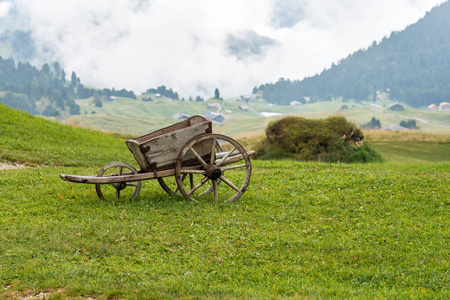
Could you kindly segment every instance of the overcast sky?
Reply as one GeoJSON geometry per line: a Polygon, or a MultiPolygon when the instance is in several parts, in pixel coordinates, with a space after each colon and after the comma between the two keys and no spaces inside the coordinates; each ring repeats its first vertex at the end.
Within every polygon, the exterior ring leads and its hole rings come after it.
{"type": "Polygon", "coordinates": [[[423,17],[431,8],[445,1],[441,0],[113,0],[0,0],[0,19],[19,16],[25,26],[31,30],[42,61],[35,62],[39,68],[43,62],[58,61],[68,74],[74,70],[83,83],[102,88],[131,89],[138,95],[148,89],[163,85],[170,87],[185,97],[201,95],[207,98],[214,95],[214,89],[218,88],[225,98],[251,93],[253,87],[270,82],[275,82],[280,78],[299,79],[319,73],[353,52],[367,47],[374,41],[379,41],[393,31],[399,31],[423,17]]]}

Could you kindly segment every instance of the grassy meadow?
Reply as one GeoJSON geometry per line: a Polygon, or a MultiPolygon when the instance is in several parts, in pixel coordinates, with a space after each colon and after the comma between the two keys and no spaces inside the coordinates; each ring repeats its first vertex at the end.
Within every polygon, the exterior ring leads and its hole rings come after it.
{"type": "MultiPolygon", "coordinates": [[[[0,162],[20,162],[29,168],[0,170],[0,298],[44,297],[48,299],[166,299],[170,298],[193,299],[289,298],[412,299],[450,299],[449,191],[450,175],[450,136],[440,134],[416,136],[368,133],[366,138],[385,158],[387,162],[374,164],[329,164],[312,162],[274,161],[254,161],[251,182],[248,191],[235,203],[191,202],[167,195],[155,180],[144,181],[141,194],[136,200],[100,201],[93,186],[66,182],[59,178],[59,173],[93,175],[106,163],[117,160],[137,166],[124,141],[129,137],[72,127],[25,114],[0,105],[0,162]]],[[[258,139],[245,139],[246,149],[258,139]]]]}
{"type": "Polygon", "coordinates": [[[81,115],[67,117],[64,123],[106,131],[120,132],[125,134],[142,135],[177,122],[171,116],[177,113],[184,113],[189,115],[202,114],[208,111],[219,112],[228,118],[223,124],[215,124],[216,131],[239,138],[262,135],[269,122],[284,116],[299,116],[307,118],[323,118],[331,116],[342,116],[360,126],[367,123],[374,117],[380,120],[383,128],[389,125],[397,125],[403,120],[414,119],[423,132],[448,133],[450,126],[450,111],[428,111],[405,106],[405,110],[397,112],[389,110],[389,106],[393,101],[385,99],[374,102],[357,102],[327,101],[308,104],[304,104],[301,108],[293,108],[289,106],[277,106],[269,107],[268,103],[260,99],[246,103],[237,98],[223,100],[209,99],[205,102],[173,101],[165,97],[157,98],[152,94],[154,101],[149,102],[141,101],[139,96],[137,100],[119,97],[114,101],[103,101],[103,107],[94,107],[91,98],[75,101],[80,105],[81,115]],[[218,103],[222,106],[220,110],[208,109],[208,103],[218,103]],[[261,112],[279,113],[281,116],[264,117],[261,112]],[[245,112],[239,109],[239,105],[247,105],[249,111],[245,112]],[[345,104],[348,109],[340,109],[345,104]]]}

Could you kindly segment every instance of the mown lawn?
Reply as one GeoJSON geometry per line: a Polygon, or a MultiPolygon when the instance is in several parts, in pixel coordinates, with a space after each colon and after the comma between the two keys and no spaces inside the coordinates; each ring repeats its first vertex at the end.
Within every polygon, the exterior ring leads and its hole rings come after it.
{"type": "MultiPolygon", "coordinates": [[[[93,175],[107,162],[121,160],[137,166],[124,143],[125,138],[61,125],[14,111],[0,105],[0,162],[24,162],[33,168],[0,171],[0,298],[22,298],[35,295],[52,299],[78,298],[140,298],[238,299],[245,298],[397,298],[448,299],[450,282],[449,207],[450,165],[448,161],[426,159],[427,153],[414,156],[420,163],[413,160],[400,162],[387,159],[387,163],[371,164],[330,164],[283,161],[253,161],[253,173],[248,191],[235,203],[191,202],[165,194],[156,180],[143,182],[142,194],[134,201],[122,200],[107,202],[99,200],[93,186],[65,182],[58,177],[59,173],[93,175]]],[[[417,147],[432,144],[420,142],[417,147]]],[[[432,151],[446,152],[440,148],[432,151]]]]}
{"type": "Polygon", "coordinates": [[[59,179],[58,173],[96,174],[98,168],[62,167],[45,167],[17,170],[0,171],[0,273],[1,297],[53,290],[53,297],[182,298],[282,298],[286,297],[339,298],[448,298],[450,261],[449,228],[449,164],[432,164],[421,170],[409,170],[401,165],[353,165],[256,161],[250,188],[236,203],[192,203],[166,195],[156,181],[146,181],[140,197],[133,201],[104,202],[97,198],[93,186],[68,183],[59,179]]]}

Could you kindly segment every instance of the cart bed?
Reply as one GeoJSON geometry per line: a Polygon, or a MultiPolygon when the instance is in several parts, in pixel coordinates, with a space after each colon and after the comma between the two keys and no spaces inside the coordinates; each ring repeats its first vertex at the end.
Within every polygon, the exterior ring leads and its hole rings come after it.
{"type": "MultiPolygon", "coordinates": [[[[171,169],[175,169],[176,160],[181,150],[189,140],[198,135],[208,133],[212,133],[212,125],[211,121],[199,115],[195,115],[186,120],[137,138],[126,141],[128,147],[132,153],[140,167],[144,171],[157,171],[171,169]]],[[[203,145],[204,151],[201,149],[195,149],[202,155],[208,155],[212,145],[203,145]]]]}

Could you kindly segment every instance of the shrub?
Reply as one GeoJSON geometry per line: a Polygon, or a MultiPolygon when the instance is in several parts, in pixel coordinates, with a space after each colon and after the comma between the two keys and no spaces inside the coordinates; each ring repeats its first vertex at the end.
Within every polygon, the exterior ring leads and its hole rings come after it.
{"type": "Polygon", "coordinates": [[[382,161],[382,157],[368,145],[361,143],[364,137],[362,132],[355,124],[348,121],[344,118],[335,116],[324,119],[307,119],[299,117],[287,117],[277,121],[270,123],[266,129],[266,138],[262,143],[257,146],[258,157],[262,159],[279,159],[284,158],[307,161],[314,160],[328,162],[377,162],[382,161]]]}
{"type": "Polygon", "coordinates": [[[371,121],[361,126],[361,128],[366,129],[379,129],[381,128],[381,124],[380,120],[375,118],[376,117],[372,117],[371,121]]]}
{"type": "Polygon", "coordinates": [[[409,119],[406,121],[402,120],[399,125],[409,129],[420,129],[417,125],[415,120],[413,119],[409,119]]]}

